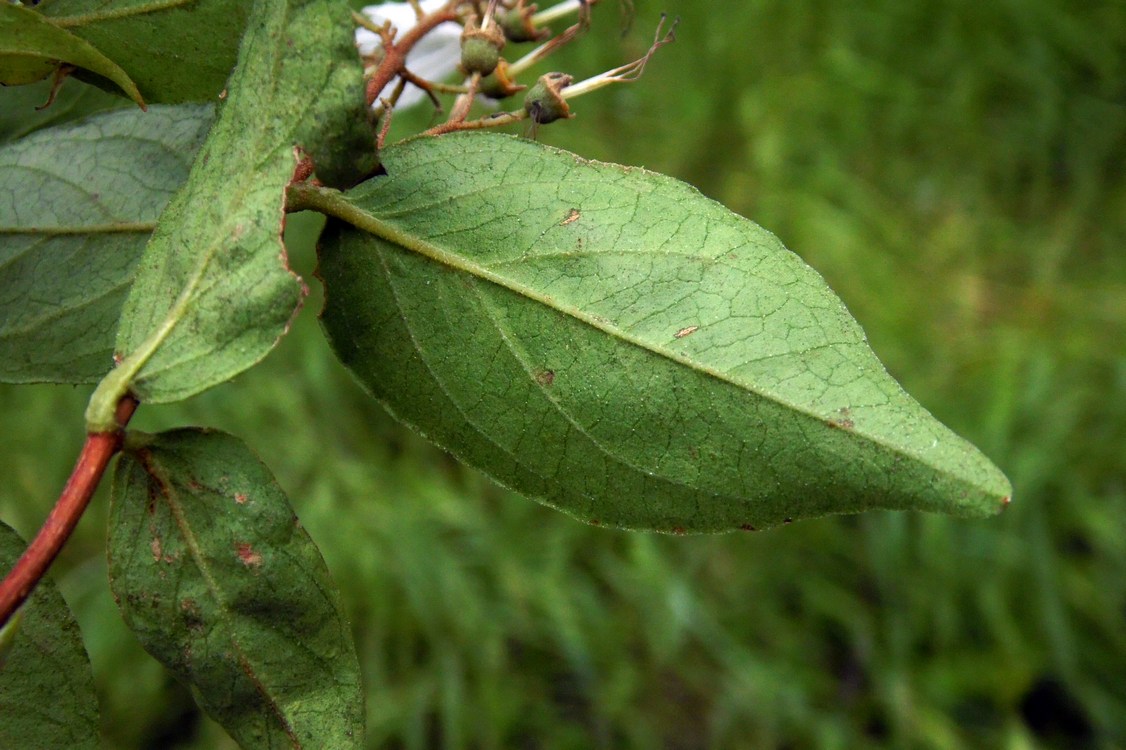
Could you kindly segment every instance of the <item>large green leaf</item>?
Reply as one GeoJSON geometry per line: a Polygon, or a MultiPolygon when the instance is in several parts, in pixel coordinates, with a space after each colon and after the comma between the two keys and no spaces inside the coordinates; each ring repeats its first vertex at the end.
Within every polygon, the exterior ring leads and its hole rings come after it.
{"type": "Polygon", "coordinates": [[[978,515],[997,512],[1011,494],[1007,480],[981,453],[937,422],[896,384],[871,352],[860,328],[820,277],[768,232],[670,178],[637,169],[592,162],[524,140],[481,133],[415,140],[384,150],[387,174],[344,194],[303,192],[311,202],[359,227],[336,222],[325,232],[319,272],[326,285],[325,329],[338,356],[391,411],[441,445],[506,484],[592,523],[668,531],[706,531],[769,526],[789,519],[878,508],[911,509],[978,515]]]}
{"type": "MultiPolygon", "coordinates": [[[[91,667],[77,624],[66,603],[50,580],[42,580],[17,614],[0,633],[0,747],[24,750],[42,750],[98,748],[98,707],[91,667]]],[[[27,546],[12,529],[0,522],[0,571],[8,572],[27,546]]]]}
{"type": "Polygon", "coordinates": [[[245,0],[119,0],[109,3],[104,0],[41,0],[35,8],[56,25],[88,41],[127,72],[136,83],[146,101],[164,103],[212,101],[220,93],[236,61],[239,43],[251,4],[245,0]]]}
{"type": "Polygon", "coordinates": [[[201,705],[245,748],[347,748],[363,746],[363,704],[358,662],[337,592],[318,550],[300,524],[269,471],[238,438],[212,431],[180,430],[133,442],[126,449],[116,470],[111,498],[109,552],[110,583],[126,620],[147,650],[194,688],[201,705]]]}
{"type": "Polygon", "coordinates": [[[72,124],[47,129],[0,147],[0,380],[8,382],[95,382],[113,368],[114,337],[124,300],[140,255],[165,204],[186,179],[191,161],[211,124],[213,108],[208,105],[185,105],[177,107],[154,106],[146,113],[136,109],[115,111],[72,124]]]}
{"type": "Polygon", "coordinates": [[[128,390],[145,401],[160,402],[184,398],[228,379],[261,360],[284,333],[303,296],[304,285],[288,268],[280,236],[284,219],[285,188],[294,173],[298,145],[319,157],[344,133],[354,132],[356,119],[362,120],[362,72],[355,52],[348,8],[332,0],[257,1],[240,50],[239,63],[229,83],[229,97],[193,166],[188,182],[170,203],[146,249],[123,312],[116,345],[123,363],[102,383],[91,402],[88,418],[91,429],[105,429],[112,424],[114,404],[128,390]]]}
{"type": "Polygon", "coordinates": [[[0,85],[15,85],[31,83],[47,78],[61,64],[65,63],[91,71],[117,85],[133,100],[144,107],[144,102],[136,85],[125,70],[87,41],[55,25],[30,9],[4,2],[0,4],[0,85]]]}

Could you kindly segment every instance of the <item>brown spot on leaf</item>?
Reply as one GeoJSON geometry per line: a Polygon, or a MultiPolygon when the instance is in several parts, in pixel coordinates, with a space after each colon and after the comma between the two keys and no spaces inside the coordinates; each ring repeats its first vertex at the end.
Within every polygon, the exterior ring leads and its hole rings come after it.
{"type": "Polygon", "coordinates": [[[593,526],[601,526],[602,523],[600,519],[590,519],[588,523],[593,526]]]}
{"type": "Polygon", "coordinates": [[[235,493],[234,498],[235,502],[241,505],[246,503],[249,497],[244,493],[235,493]]]}
{"type": "Polygon", "coordinates": [[[683,338],[690,335],[698,330],[700,326],[692,325],[681,329],[674,334],[674,338],[678,339],[683,338]]]}
{"type": "Polygon", "coordinates": [[[850,419],[833,419],[828,422],[830,427],[847,430],[853,430],[856,424],[850,419]]]}
{"type": "Polygon", "coordinates": [[[257,567],[261,565],[262,561],[261,555],[254,551],[250,543],[246,542],[238,542],[236,545],[236,551],[238,556],[242,563],[248,567],[257,567]]]}
{"type": "Polygon", "coordinates": [[[204,622],[203,613],[194,599],[190,598],[183,598],[180,603],[180,608],[183,614],[183,620],[187,627],[192,630],[198,632],[202,630],[204,626],[204,622]]]}
{"type": "Polygon", "coordinates": [[[561,226],[565,226],[570,224],[576,221],[581,217],[581,213],[576,209],[572,208],[568,213],[565,219],[561,222],[561,226]]]}
{"type": "Polygon", "coordinates": [[[549,370],[543,370],[535,374],[536,383],[544,387],[550,387],[553,383],[555,378],[555,374],[553,370],[547,369],[549,370]]]}
{"type": "Polygon", "coordinates": [[[684,535],[686,532],[683,526],[676,526],[671,529],[671,533],[678,535],[684,535]]]}
{"type": "Polygon", "coordinates": [[[757,530],[754,525],[748,524],[744,524],[740,526],[741,530],[752,532],[757,530]]]}
{"type": "Polygon", "coordinates": [[[793,520],[792,518],[784,518],[782,523],[785,524],[792,524],[793,520]]]}
{"type": "Polygon", "coordinates": [[[162,545],[159,537],[153,537],[150,546],[154,561],[159,562],[162,556],[162,545]]]}

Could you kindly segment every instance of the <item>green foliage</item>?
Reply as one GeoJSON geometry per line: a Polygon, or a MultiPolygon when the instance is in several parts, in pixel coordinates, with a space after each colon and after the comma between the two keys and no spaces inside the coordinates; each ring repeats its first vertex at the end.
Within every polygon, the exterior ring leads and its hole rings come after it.
{"type": "MultiPolygon", "coordinates": [[[[0,629],[0,735],[0,747],[39,750],[62,747],[80,749],[98,748],[98,707],[90,664],[77,624],[66,603],[52,583],[43,581],[17,617],[0,629]]],[[[7,571],[21,555],[26,545],[12,529],[0,522],[0,568],[7,571]]]]}
{"type": "Polygon", "coordinates": [[[288,269],[279,236],[286,186],[296,166],[295,143],[316,156],[343,132],[350,132],[355,119],[360,75],[346,9],[330,0],[263,4],[242,44],[239,63],[228,85],[230,101],[221,111],[185,185],[170,203],[148,245],[121,315],[115,347],[121,362],[93,396],[87,418],[94,429],[112,426],[114,405],[127,391],[154,403],[182,399],[228,379],[261,360],[283,334],[305,291],[302,282],[288,269]],[[318,91],[314,103],[307,102],[311,90],[318,91]]]}
{"type": "Polygon", "coordinates": [[[580,161],[572,155],[501,136],[468,134],[410,141],[381,153],[388,176],[374,179],[346,194],[352,224],[326,234],[319,273],[326,285],[325,326],[338,356],[392,412],[465,460],[511,486],[594,524],[682,532],[764,527],[799,518],[874,508],[915,508],[977,514],[998,512],[1011,491],[1006,480],[979,452],[943,428],[893,382],[867,347],[863,334],[819,276],[764,230],[670,179],[640,170],[580,161]]]}
{"type": "MultiPolygon", "coordinates": [[[[367,683],[369,747],[1116,747],[1126,742],[1122,613],[1124,609],[1126,389],[1122,363],[1126,194],[1118,167],[1126,158],[1126,8],[1113,1],[1030,0],[1024,3],[766,1],[746,4],[679,3],[682,34],[671,56],[655,60],[642,85],[578,102],[576,127],[538,129],[536,137],[593,157],[637,164],[677,175],[773,230],[823,274],[861,321],[888,368],[920,401],[1006,467],[1015,487],[1016,504],[993,523],[885,513],[809,521],[767,534],[696,538],[631,535],[575,524],[466,472],[382,416],[334,363],[308,314],[262,365],[187,402],[142,409],[134,426],[151,431],[193,423],[220,425],[246,438],[270,463],[342,587],[367,683]]],[[[85,521],[62,559],[59,577],[81,623],[96,669],[108,747],[232,747],[217,725],[200,720],[187,692],[141,652],[104,589],[104,526],[85,521]]],[[[88,393],[66,387],[0,388],[0,515],[25,531],[38,524],[66,475],[88,393]]],[[[612,22],[594,25],[590,44],[551,63],[569,71],[603,70],[645,48],[638,34],[620,40],[611,9],[595,8],[612,22]]],[[[68,112],[11,118],[15,90],[0,91],[0,137],[22,134],[68,112]]],[[[299,273],[312,273],[311,239],[291,216],[288,248],[299,273]]],[[[430,112],[396,114],[392,135],[425,127],[430,112]]],[[[89,90],[69,80],[60,94],[86,106],[89,90]]],[[[639,22],[663,9],[649,0],[636,0],[639,22]]],[[[45,87],[20,102],[43,103],[45,87]]]]}
{"type": "Polygon", "coordinates": [[[18,85],[36,82],[50,76],[61,63],[81,67],[112,81],[139,105],[144,106],[144,102],[135,84],[121,67],[89,43],[44,19],[38,14],[21,6],[5,3],[0,8],[0,85],[18,85]]]}
{"type": "MultiPolygon", "coordinates": [[[[112,4],[100,0],[39,0],[34,8],[53,24],[88,42],[126,71],[136,83],[145,102],[170,104],[213,100],[220,94],[235,63],[240,41],[253,3],[242,0],[116,0],[112,4]]],[[[90,82],[101,83],[95,76],[90,82]]],[[[86,77],[83,70],[76,75],[86,77]]]]}
{"type": "Polygon", "coordinates": [[[362,695],[355,651],[340,610],[339,596],[317,549],[303,529],[267,468],[237,438],[212,431],[182,430],[151,437],[137,436],[127,448],[116,473],[110,512],[109,564],[110,582],[126,621],[147,650],[198,691],[200,703],[244,747],[361,747],[363,742],[362,695]]]}
{"type": "Polygon", "coordinates": [[[0,113],[0,143],[23,137],[38,129],[63,123],[105,110],[132,107],[127,100],[91,86],[78,84],[64,85],[57,90],[53,101],[49,107],[40,107],[46,103],[51,95],[53,86],[52,81],[44,81],[39,83],[0,90],[0,99],[3,103],[0,113]]]}
{"type": "Polygon", "coordinates": [[[122,306],[144,247],[166,203],[185,181],[191,162],[213,119],[210,105],[187,105],[177,108],[153,106],[147,114],[134,109],[113,112],[78,123],[49,129],[0,147],[0,200],[6,207],[0,233],[0,256],[5,282],[0,304],[9,305],[0,324],[0,379],[9,382],[98,382],[113,366],[113,345],[122,306]]]}

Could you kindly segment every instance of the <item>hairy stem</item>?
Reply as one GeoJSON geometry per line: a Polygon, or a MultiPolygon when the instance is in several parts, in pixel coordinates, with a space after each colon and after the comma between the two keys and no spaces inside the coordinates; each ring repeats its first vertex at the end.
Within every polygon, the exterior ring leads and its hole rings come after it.
{"type": "Polygon", "coordinates": [[[100,481],[111,458],[120,448],[123,429],[133,415],[138,403],[132,396],[126,396],[119,401],[116,411],[117,428],[109,431],[88,433],[72,474],[39,532],[12,569],[0,584],[0,628],[4,625],[28,597],[54,560],[79,521],[100,481]]]}
{"type": "Polygon", "coordinates": [[[459,16],[456,10],[458,2],[452,0],[442,8],[420,19],[419,23],[394,44],[384,44],[384,56],[378,67],[367,83],[366,92],[368,106],[374,104],[382,90],[404,69],[407,55],[417,42],[441,23],[457,20],[459,16]]]}

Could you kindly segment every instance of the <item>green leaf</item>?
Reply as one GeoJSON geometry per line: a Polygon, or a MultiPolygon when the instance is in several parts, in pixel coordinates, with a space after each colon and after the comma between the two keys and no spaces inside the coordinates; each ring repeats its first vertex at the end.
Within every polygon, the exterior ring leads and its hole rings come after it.
{"type": "Polygon", "coordinates": [[[5,2],[0,4],[0,85],[15,85],[31,83],[48,77],[62,62],[88,70],[113,82],[141,107],[146,106],[134,82],[124,70],[89,42],[59,27],[32,10],[5,2]]]}
{"type": "Polygon", "coordinates": [[[51,95],[52,81],[42,81],[35,84],[12,87],[0,87],[0,142],[15,140],[37,130],[75,120],[106,110],[131,107],[128,100],[77,81],[69,82],[58,90],[51,106],[44,107],[51,95]]]}
{"type": "Polygon", "coordinates": [[[0,147],[0,382],[95,382],[112,369],[114,337],[124,300],[142,250],[165,204],[186,179],[192,156],[201,144],[213,117],[213,107],[206,105],[185,105],[178,107],[153,106],[147,113],[132,108],[103,114],[78,123],[47,129],[0,147]]]}
{"type": "MultiPolygon", "coordinates": [[[[98,748],[98,706],[90,663],[76,622],[62,597],[50,580],[42,580],[27,601],[0,634],[6,653],[0,655],[0,747],[33,750],[53,750],[59,748],[98,748]]],[[[0,522],[0,571],[9,571],[27,546],[12,529],[0,522]]]]}
{"type": "Polygon", "coordinates": [[[766,527],[792,519],[886,507],[978,515],[998,512],[1011,493],[1007,480],[980,452],[942,426],[896,384],[871,352],[860,328],[820,277],[768,232],[670,178],[637,169],[592,162],[524,140],[485,134],[461,134],[398,144],[381,154],[387,173],[345,194],[307,191],[310,206],[344,217],[359,229],[336,222],[324,234],[319,273],[327,287],[323,324],[338,356],[389,410],[458,456],[501,482],[591,523],[674,532],[766,527]]]}
{"type": "Polygon", "coordinates": [[[316,547],[301,526],[268,469],[236,437],[212,431],[178,430],[128,444],[116,471],[111,495],[109,557],[110,583],[126,621],[148,651],[194,688],[201,706],[244,747],[341,748],[363,745],[363,705],[358,661],[336,589],[316,547]]]}
{"type": "Polygon", "coordinates": [[[283,335],[305,292],[304,284],[288,268],[281,237],[285,188],[294,171],[298,144],[317,157],[339,133],[349,131],[362,86],[348,8],[331,0],[257,1],[240,52],[239,64],[229,82],[229,97],[194,164],[188,182],[170,203],[146,249],[124,309],[116,347],[123,361],[96,390],[87,414],[90,429],[107,429],[113,422],[113,408],[125,391],[133,391],[142,401],[165,402],[185,398],[231,378],[261,360],[283,335]]]}
{"type": "Polygon", "coordinates": [[[243,0],[116,0],[110,4],[102,0],[43,0],[35,8],[55,24],[90,42],[129,73],[148,102],[163,103],[213,101],[222,89],[235,64],[239,45],[251,4],[243,0]]]}

